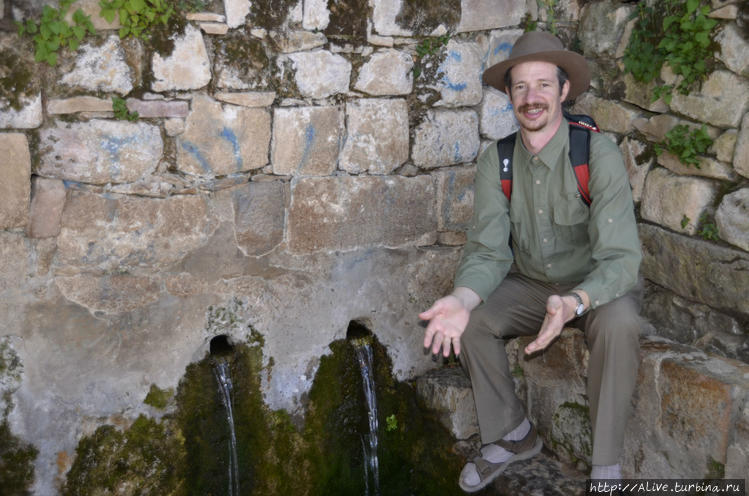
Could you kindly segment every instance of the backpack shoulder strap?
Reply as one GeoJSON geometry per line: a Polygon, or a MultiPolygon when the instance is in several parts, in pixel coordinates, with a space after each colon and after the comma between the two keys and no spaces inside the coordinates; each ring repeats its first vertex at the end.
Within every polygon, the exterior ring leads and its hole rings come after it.
{"type": "Polygon", "coordinates": [[[512,165],[515,142],[517,133],[515,132],[501,139],[497,143],[497,147],[499,159],[499,169],[501,185],[503,192],[509,201],[510,201],[512,189],[512,165]]]}
{"type": "Polygon", "coordinates": [[[601,132],[593,120],[590,116],[579,114],[569,114],[565,113],[565,117],[569,122],[569,154],[571,163],[578,185],[578,190],[584,203],[590,207],[591,201],[589,190],[589,184],[590,174],[589,170],[590,136],[590,132],[601,132]]]}

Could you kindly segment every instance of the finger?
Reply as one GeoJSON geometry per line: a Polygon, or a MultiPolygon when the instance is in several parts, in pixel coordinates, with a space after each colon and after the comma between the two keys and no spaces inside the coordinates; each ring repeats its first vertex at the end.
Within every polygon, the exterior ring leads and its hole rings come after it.
{"type": "Polygon", "coordinates": [[[430,308],[423,312],[418,315],[420,319],[425,320],[430,320],[436,316],[442,309],[442,305],[439,300],[433,304],[430,308]]]}
{"type": "Polygon", "coordinates": [[[445,340],[445,338],[444,334],[440,331],[435,334],[432,344],[432,354],[436,354],[435,355],[439,354],[441,348],[444,340],[445,340]]]}
{"type": "Polygon", "coordinates": [[[447,358],[450,354],[451,348],[451,344],[454,340],[451,338],[446,338],[443,342],[443,356],[447,358]]]}
{"type": "Polygon", "coordinates": [[[455,337],[453,341],[453,348],[456,356],[459,356],[460,354],[461,349],[460,344],[460,339],[459,337],[455,337]]]}

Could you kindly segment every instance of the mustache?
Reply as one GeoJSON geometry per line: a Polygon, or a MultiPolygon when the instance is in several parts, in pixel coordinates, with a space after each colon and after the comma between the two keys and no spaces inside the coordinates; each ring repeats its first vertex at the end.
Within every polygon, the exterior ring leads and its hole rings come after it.
{"type": "Polygon", "coordinates": [[[518,111],[522,113],[533,110],[546,110],[548,109],[548,105],[540,103],[535,103],[537,104],[527,104],[523,105],[518,108],[518,111]]]}

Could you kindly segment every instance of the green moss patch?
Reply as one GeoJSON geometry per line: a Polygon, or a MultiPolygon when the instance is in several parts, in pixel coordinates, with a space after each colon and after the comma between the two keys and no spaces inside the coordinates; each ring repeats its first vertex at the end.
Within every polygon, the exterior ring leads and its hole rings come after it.
{"type": "Polygon", "coordinates": [[[34,461],[38,453],[35,447],[20,440],[11,433],[8,422],[4,420],[0,424],[0,486],[3,494],[12,495],[22,495],[29,494],[28,490],[34,479],[34,461]]]}
{"type": "MultiPolygon", "coordinates": [[[[286,411],[271,411],[263,401],[261,382],[266,373],[262,348],[262,337],[255,331],[250,343],[235,345],[232,353],[208,356],[188,367],[175,395],[176,409],[158,421],[141,417],[128,429],[121,431],[112,426],[101,426],[93,435],[81,439],[73,467],[68,475],[65,494],[225,495],[229,484],[230,430],[214,374],[216,360],[226,360],[232,377],[232,399],[239,468],[239,492],[243,495],[341,495],[364,494],[366,490],[363,443],[368,432],[367,411],[354,344],[341,339],[330,344],[331,354],[322,357],[307,399],[305,424],[298,428],[286,411]]],[[[410,385],[394,380],[391,363],[384,348],[372,337],[375,382],[379,416],[379,483],[381,495],[439,495],[461,494],[456,482],[462,462],[452,451],[453,440],[447,431],[423,409],[410,385]]]]}
{"type": "Polygon", "coordinates": [[[330,14],[330,18],[329,23],[324,32],[326,36],[342,38],[354,43],[362,43],[366,41],[367,31],[367,18],[369,10],[368,0],[336,0],[328,3],[328,7],[330,14]]]}

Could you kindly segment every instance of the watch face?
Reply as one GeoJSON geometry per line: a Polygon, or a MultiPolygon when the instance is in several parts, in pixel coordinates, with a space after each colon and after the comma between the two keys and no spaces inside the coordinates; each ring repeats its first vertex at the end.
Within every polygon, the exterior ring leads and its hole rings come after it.
{"type": "Polygon", "coordinates": [[[575,312],[577,316],[579,316],[583,314],[584,310],[584,306],[583,304],[579,304],[576,308],[576,310],[575,312]]]}

